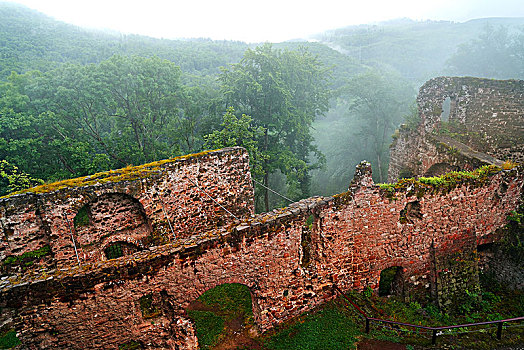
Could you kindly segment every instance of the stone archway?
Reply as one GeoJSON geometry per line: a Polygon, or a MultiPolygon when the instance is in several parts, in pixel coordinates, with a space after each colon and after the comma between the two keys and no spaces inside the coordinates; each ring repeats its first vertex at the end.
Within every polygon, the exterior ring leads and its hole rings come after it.
{"type": "Polygon", "coordinates": [[[380,275],[379,286],[379,290],[378,292],[379,296],[388,296],[393,295],[402,297],[404,294],[404,269],[400,266],[392,266],[381,271],[380,275]]]}
{"type": "Polygon", "coordinates": [[[256,307],[251,291],[246,285],[237,283],[224,283],[207,290],[198,298],[190,303],[186,309],[187,314],[192,321],[197,335],[200,347],[203,348],[213,347],[219,344],[227,338],[227,348],[250,348],[252,337],[259,335],[255,324],[253,312],[256,307]]]}
{"type": "Polygon", "coordinates": [[[77,243],[81,248],[84,261],[97,261],[105,258],[107,254],[103,251],[111,244],[120,243],[122,252],[141,249],[147,244],[152,232],[150,221],[146,214],[142,205],[137,199],[129,195],[121,193],[107,193],[94,198],[79,209],[76,214],[73,220],[77,239],[77,243]],[[128,246],[134,249],[127,249],[128,246]]]}

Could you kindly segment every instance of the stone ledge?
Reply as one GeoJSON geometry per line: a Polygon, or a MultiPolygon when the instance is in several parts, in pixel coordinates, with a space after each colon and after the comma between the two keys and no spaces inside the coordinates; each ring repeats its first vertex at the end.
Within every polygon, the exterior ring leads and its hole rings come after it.
{"type": "Polygon", "coordinates": [[[124,168],[102,172],[78,178],[63,180],[48,184],[38,186],[20,191],[14,192],[0,198],[0,203],[12,198],[30,196],[36,196],[66,189],[80,188],[101,185],[107,183],[130,182],[142,179],[162,175],[163,169],[177,163],[185,162],[211,155],[218,155],[244,149],[241,147],[230,147],[217,150],[210,150],[201,152],[158,161],[137,166],[131,166],[124,168]]]}

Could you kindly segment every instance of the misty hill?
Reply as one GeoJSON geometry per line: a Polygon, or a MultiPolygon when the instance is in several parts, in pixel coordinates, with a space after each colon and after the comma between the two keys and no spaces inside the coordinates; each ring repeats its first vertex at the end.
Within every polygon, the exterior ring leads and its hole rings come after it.
{"type": "Polygon", "coordinates": [[[461,23],[445,21],[415,21],[408,19],[402,19],[371,25],[350,26],[315,35],[315,39],[361,62],[387,64],[396,69],[405,77],[415,81],[420,84],[432,77],[449,73],[456,74],[461,72],[454,72],[446,71],[446,62],[456,51],[459,46],[475,39],[488,28],[496,29],[502,26],[508,29],[509,34],[515,34],[524,28],[524,18],[484,18],[461,23]]]}
{"type": "MultiPolygon", "coordinates": [[[[524,18],[489,18],[460,23],[437,21],[420,22],[404,19],[369,25],[350,26],[319,34],[310,41],[293,41],[274,44],[273,49],[301,50],[305,47],[323,63],[322,71],[330,70],[332,79],[328,85],[333,89],[327,114],[313,121],[311,133],[315,145],[326,158],[325,167],[314,172],[311,181],[311,194],[333,194],[347,189],[347,181],[353,174],[354,166],[364,159],[373,162],[375,181],[385,180],[391,136],[408,115],[414,116],[410,109],[419,86],[431,77],[442,75],[465,75],[503,79],[524,79],[524,18]]],[[[183,102],[178,107],[176,133],[170,133],[173,143],[173,154],[197,152],[204,148],[205,137],[220,127],[228,103],[224,96],[224,86],[217,79],[221,68],[240,61],[248,49],[258,46],[241,42],[203,39],[172,40],[86,29],[63,23],[21,5],[0,2],[0,86],[6,92],[0,95],[0,108],[17,112],[11,116],[14,120],[37,117],[43,131],[51,125],[46,115],[56,116],[55,103],[37,112],[27,109],[25,93],[37,96],[57,95],[64,86],[77,88],[73,73],[107,68],[107,59],[118,54],[114,61],[141,62],[139,58],[156,56],[174,62],[180,69],[179,97],[183,102]],[[52,73],[39,80],[39,74],[27,74],[21,79],[5,82],[11,72],[24,73],[33,70],[52,73]],[[105,62],[104,68],[90,65],[105,62]]],[[[6,132],[0,128],[0,149],[5,151],[3,156],[30,174],[39,175],[29,164],[25,142],[32,144],[34,138],[31,133],[37,131],[42,139],[47,135],[34,126],[14,137],[9,129],[18,125],[8,118],[6,132]],[[16,160],[13,149],[17,147],[22,151],[16,160]],[[2,131],[7,139],[12,141],[2,143],[2,131]]],[[[92,172],[83,168],[93,165],[75,152],[91,152],[84,134],[72,132],[72,136],[51,145],[57,152],[70,151],[72,158],[81,160],[78,170],[70,171],[80,175],[92,172]]],[[[271,187],[284,194],[287,190],[285,177],[273,173],[269,181],[271,187]]],[[[116,122],[106,125],[110,137],[120,137],[121,125],[116,122]]],[[[120,73],[105,69],[103,74],[114,74],[108,82],[114,82],[120,73]]],[[[66,102],[78,102],[73,98],[67,97],[66,102]]],[[[94,84],[100,82],[98,78],[87,82],[94,84]]],[[[47,180],[50,176],[44,174],[40,178],[47,180]]],[[[41,155],[52,154],[46,150],[41,155]]]]}
{"type": "MultiPolygon", "coordinates": [[[[208,39],[168,40],[136,35],[128,35],[98,30],[89,30],[61,22],[21,5],[0,2],[0,79],[4,79],[13,71],[21,73],[30,70],[48,71],[66,62],[80,64],[99,63],[115,54],[147,56],[156,56],[175,62],[186,74],[202,76],[215,75],[219,72],[219,67],[238,62],[247,48],[257,46],[235,41],[215,41],[208,39]]],[[[334,66],[334,87],[340,87],[347,78],[370,66],[397,70],[401,75],[419,85],[431,77],[446,74],[461,74],[461,72],[446,70],[446,62],[456,52],[458,47],[475,39],[489,26],[497,28],[504,25],[512,34],[524,28],[524,18],[488,18],[459,23],[442,21],[429,21],[421,22],[408,19],[402,19],[370,25],[350,26],[318,34],[313,38],[319,42],[300,41],[280,43],[276,47],[294,49],[305,45],[328,66],[334,66]]]]}
{"type": "Polygon", "coordinates": [[[13,70],[21,73],[33,69],[46,71],[66,62],[80,64],[99,63],[115,54],[149,56],[156,56],[173,61],[187,73],[203,75],[218,73],[218,67],[240,60],[248,45],[242,42],[224,41],[213,41],[205,39],[185,40],[173,40],[157,39],[136,35],[127,35],[111,33],[98,30],[88,30],[58,21],[38,12],[17,4],[0,2],[0,79],[6,78],[13,70]]]}

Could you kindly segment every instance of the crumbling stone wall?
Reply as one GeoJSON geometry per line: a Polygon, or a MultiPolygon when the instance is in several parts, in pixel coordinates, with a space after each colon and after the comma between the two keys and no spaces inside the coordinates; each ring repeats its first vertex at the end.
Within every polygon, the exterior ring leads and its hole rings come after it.
{"type": "Polygon", "coordinates": [[[417,99],[417,103],[420,119],[419,125],[412,130],[401,126],[398,136],[391,146],[389,173],[389,181],[394,181],[403,173],[410,172],[415,175],[425,175],[433,165],[440,163],[466,170],[486,164],[497,164],[505,160],[520,162],[524,161],[524,81],[516,80],[503,81],[466,77],[440,77],[429,80],[421,87],[417,99]],[[451,100],[451,108],[448,122],[444,128],[441,122],[442,106],[448,96],[451,100]]]}
{"type": "Polygon", "coordinates": [[[454,243],[453,249],[448,251],[441,251],[432,248],[431,252],[433,263],[432,269],[434,270],[433,277],[434,278],[432,292],[433,297],[440,308],[445,311],[457,310],[467,297],[465,293],[466,290],[472,293],[478,293],[480,289],[479,280],[479,272],[477,248],[475,236],[467,233],[459,241],[454,243]]]}
{"type": "MultiPolygon", "coordinates": [[[[458,289],[459,281],[470,284],[472,290],[478,285],[477,266],[465,271],[463,276],[458,278],[456,286],[443,287],[447,276],[458,276],[458,272],[444,276],[440,266],[450,256],[458,252],[473,253],[477,244],[492,242],[499,239],[495,229],[505,225],[508,209],[518,206],[520,192],[522,188],[521,180],[510,181],[500,173],[486,186],[459,186],[448,192],[444,190],[437,195],[426,194],[422,196],[412,189],[387,197],[378,186],[367,186],[354,193],[350,192],[334,197],[333,205],[319,213],[319,219],[322,223],[322,233],[319,237],[317,252],[330,258],[323,262],[321,275],[330,276],[344,288],[360,290],[367,286],[377,290],[381,271],[392,266],[401,266],[404,272],[407,297],[432,294],[442,306],[445,298],[461,296],[447,292],[458,289]],[[416,213],[409,214],[409,207],[416,207],[416,213]]],[[[515,176],[522,178],[521,174],[515,171],[515,176]]]]}
{"type": "Polygon", "coordinates": [[[112,243],[119,242],[125,242],[136,249],[142,249],[149,244],[149,239],[152,235],[152,227],[140,202],[132,197],[121,193],[109,193],[96,198],[84,206],[86,215],[85,222],[81,223],[74,222],[74,230],[76,234],[76,241],[81,251],[82,261],[97,261],[105,259],[104,252],[112,243]]]}
{"type": "Polygon", "coordinates": [[[28,192],[0,199],[0,221],[4,239],[0,243],[0,262],[9,257],[19,257],[49,244],[50,253],[31,267],[36,268],[43,264],[53,264],[59,267],[75,265],[77,261],[71,236],[74,237],[81,263],[97,261],[104,258],[103,250],[112,242],[121,241],[139,249],[187,237],[200,232],[204,232],[234,221],[222,206],[238,218],[250,217],[254,212],[254,195],[250,176],[247,151],[237,147],[177,158],[136,167],[131,167],[38,187],[28,192]],[[88,225],[74,225],[74,219],[82,208],[87,208],[89,219],[88,225]],[[221,205],[217,205],[206,193],[221,205]]]}
{"type": "Polygon", "coordinates": [[[498,241],[496,229],[505,224],[507,213],[518,206],[524,180],[521,168],[498,172],[479,183],[460,182],[453,188],[434,188],[422,193],[408,187],[387,191],[372,183],[370,164],[361,163],[348,192],[332,197],[316,197],[301,201],[288,207],[246,219],[240,223],[197,234],[189,238],[146,249],[117,259],[83,263],[81,267],[71,267],[16,275],[0,281],[0,304],[6,315],[13,315],[13,323],[24,346],[28,348],[115,348],[130,341],[140,341],[148,348],[168,348],[195,349],[197,342],[192,324],[184,309],[204,291],[223,283],[242,283],[251,289],[255,322],[262,331],[334,297],[332,287],[335,283],[345,290],[361,290],[369,286],[377,292],[381,270],[393,266],[402,266],[406,296],[410,298],[430,293],[445,306],[447,297],[461,286],[475,287],[475,269],[446,269],[445,265],[458,255],[474,253],[475,245],[498,241]],[[144,317],[138,301],[145,296],[151,296],[153,306],[159,310],[152,318],[144,317]],[[453,281],[452,275],[459,276],[460,284],[453,281]]]}

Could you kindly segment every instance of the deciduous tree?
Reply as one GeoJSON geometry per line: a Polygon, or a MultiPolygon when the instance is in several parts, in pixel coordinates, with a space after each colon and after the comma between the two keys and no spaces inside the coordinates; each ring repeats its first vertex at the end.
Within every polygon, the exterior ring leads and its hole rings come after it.
{"type": "MultiPolygon", "coordinates": [[[[322,165],[323,157],[314,145],[310,130],[313,120],[328,109],[329,91],[328,87],[329,71],[317,58],[304,49],[293,51],[273,49],[269,43],[251,50],[247,50],[242,60],[222,72],[220,79],[226,103],[242,113],[252,117],[254,126],[263,128],[264,134],[256,138],[264,158],[262,168],[264,175],[262,180],[265,186],[269,186],[269,175],[279,170],[287,177],[288,195],[295,199],[309,195],[310,170],[322,165]]],[[[269,210],[268,190],[264,190],[265,209],[269,210]]]]}

